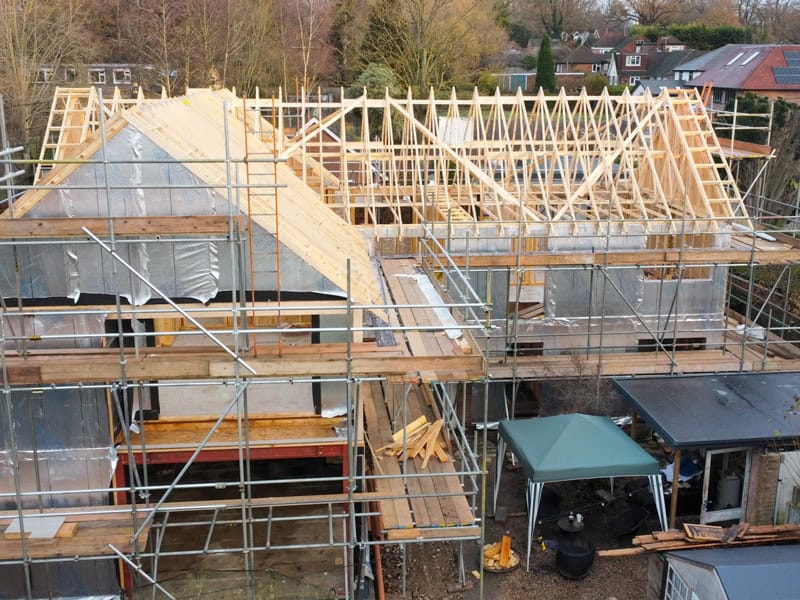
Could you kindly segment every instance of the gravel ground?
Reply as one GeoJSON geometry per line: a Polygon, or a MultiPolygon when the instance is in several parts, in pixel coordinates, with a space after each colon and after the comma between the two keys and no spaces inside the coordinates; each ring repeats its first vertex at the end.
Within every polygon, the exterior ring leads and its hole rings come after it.
{"type": "MultiPolygon", "coordinates": [[[[549,556],[539,554],[533,563],[530,574],[522,569],[504,575],[486,574],[484,597],[508,600],[524,599],[537,600],[558,600],[562,599],[589,600],[642,600],[645,594],[646,584],[646,558],[641,556],[624,558],[604,559],[598,557],[588,576],[579,581],[566,580],[555,571],[554,558],[551,551],[549,556]],[[490,582],[493,577],[502,579],[495,588],[490,582]]],[[[479,598],[478,593],[464,598],[479,598]]]]}
{"type": "MultiPolygon", "coordinates": [[[[566,579],[556,572],[554,549],[541,550],[541,544],[534,544],[530,573],[521,568],[506,574],[484,573],[483,596],[486,600],[560,600],[640,600],[645,597],[647,573],[647,556],[634,556],[622,558],[597,557],[587,577],[577,581],[566,579]]],[[[470,572],[478,567],[479,547],[473,543],[464,543],[465,561],[469,590],[459,590],[457,581],[456,544],[441,543],[437,544],[417,544],[407,546],[407,599],[456,600],[476,600],[480,598],[480,583],[470,572]]],[[[568,482],[556,484],[551,488],[560,499],[556,507],[542,508],[542,521],[536,531],[553,546],[562,535],[556,525],[557,517],[575,509],[585,515],[586,527],[581,537],[603,549],[630,546],[630,540],[616,538],[613,532],[615,519],[630,507],[623,497],[608,505],[600,502],[595,490],[609,486],[607,480],[590,480],[585,482],[568,482]]],[[[501,523],[490,516],[486,523],[486,543],[498,542],[503,534],[511,535],[513,547],[524,557],[527,522],[524,504],[524,477],[518,471],[508,471],[503,475],[503,489],[498,504],[509,516],[501,523]]],[[[402,554],[399,547],[384,547],[383,557],[386,597],[390,600],[402,599],[402,554]]],[[[659,529],[657,521],[651,517],[640,532],[659,529]]],[[[625,481],[617,480],[617,488],[619,496],[625,481]]]]}
{"type": "MultiPolygon", "coordinates": [[[[554,551],[538,552],[532,558],[531,573],[521,568],[506,574],[484,573],[484,598],[503,600],[643,600],[646,587],[646,556],[619,558],[597,558],[588,576],[578,581],[567,580],[556,573],[554,551]]],[[[473,589],[459,590],[456,576],[455,548],[448,543],[408,546],[407,598],[422,600],[477,600],[480,596],[480,583],[471,574],[467,577],[473,589]]],[[[391,547],[384,554],[384,572],[386,599],[391,600],[402,599],[401,556],[399,548],[391,547]]],[[[477,557],[477,548],[472,548],[470,554],[477,557]]]]}

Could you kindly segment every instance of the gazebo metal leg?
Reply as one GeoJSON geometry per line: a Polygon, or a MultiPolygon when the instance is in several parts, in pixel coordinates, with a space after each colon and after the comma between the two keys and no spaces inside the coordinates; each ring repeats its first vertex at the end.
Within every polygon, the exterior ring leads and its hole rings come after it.
{"type": "Polygon", "coordinates": [[[530,559],[533,535],[535,528],[536,520],[542,495],[543,483],[534,483],[529,480],[527,489],[529,517],[528,524],[527,557],[526,566],[526,570],[530,571],[530,559]]]}
{"type": "Polygon", "coordinates": [[[667,530],[669,526],[666,507],[666,502],[665,504],[661,475],[649,475],[650,485],[650,489],[655,501],[660,524],[663,530],[667,530]]]}
{"type": "Polygon", "coordinates": [[[496,513],[497,507],[497,501],[499,493],[501,479],[504,460],[505,450],[506,444],[502,437],[498,436],[497,449],[497,454],[495,462],[495,471],[496,469],[493,496],[493,512],[496,513]]]}

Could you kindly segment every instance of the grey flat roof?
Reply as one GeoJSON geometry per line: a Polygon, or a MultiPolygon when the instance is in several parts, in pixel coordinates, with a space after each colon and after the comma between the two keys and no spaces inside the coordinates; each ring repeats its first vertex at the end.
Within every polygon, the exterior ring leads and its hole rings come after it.
{"type": "Polygon", "coordinates": [[[761,546],[740,548],[724,548],[692,550],[667,553],[667,557],[676,557],[697,564],[709,566],[716,571],[729,600],[797,600],[800,596],[800,583],[797,578],[800,567],[800,545],[761,546]]]}
{"type": "Polygon", "coordinates": [[[800,439],[800,373],[748,373],[729,375],[680,376],[613,380],[615,386],[643,418],[673,447],[724,447],[742,445],[756,445],[800,439]]]}

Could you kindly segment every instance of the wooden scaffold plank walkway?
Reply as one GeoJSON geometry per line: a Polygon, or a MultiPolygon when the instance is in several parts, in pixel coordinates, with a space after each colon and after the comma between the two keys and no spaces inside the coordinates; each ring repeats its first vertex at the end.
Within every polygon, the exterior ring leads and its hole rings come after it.
{"type": "MultiPolygon", "coordinates": [[[[476,524],[463,488],[456,473],[453,461],[442,462],[436,458],[431,458],[423,470],[424,457],[418,456],[406,459],[374,450],[393,443],[393,430],[389,416],[390,407],[384,399],[384,393],[380,384],[372,383],[362,389],[374,474],[394,477],[380,477],[375,480],[375,488],[382,498],[379,502],[383,519],[383,535],[390,540],[405,540],[452,537],[466,538],[479,536],[480,528],[476,524]],[[404,463],[406,477],[402,476],[404,463]]],[[[424,415],[434,420],[416,386],[408,396],[407,416],[410,422],[424,415]]]]}

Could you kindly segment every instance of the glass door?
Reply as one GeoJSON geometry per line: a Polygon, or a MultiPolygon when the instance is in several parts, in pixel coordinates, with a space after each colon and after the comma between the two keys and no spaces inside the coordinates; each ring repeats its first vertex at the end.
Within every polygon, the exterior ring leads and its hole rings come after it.
{"type": "Polygon", "coordinates": [[[700,518],[702,524],[733,520],[742,521],[745,515],[750,463],[750,448],[730,448],[729,449],[707,450],[706,455],[703,488],[703,499],[700,518]]]}

